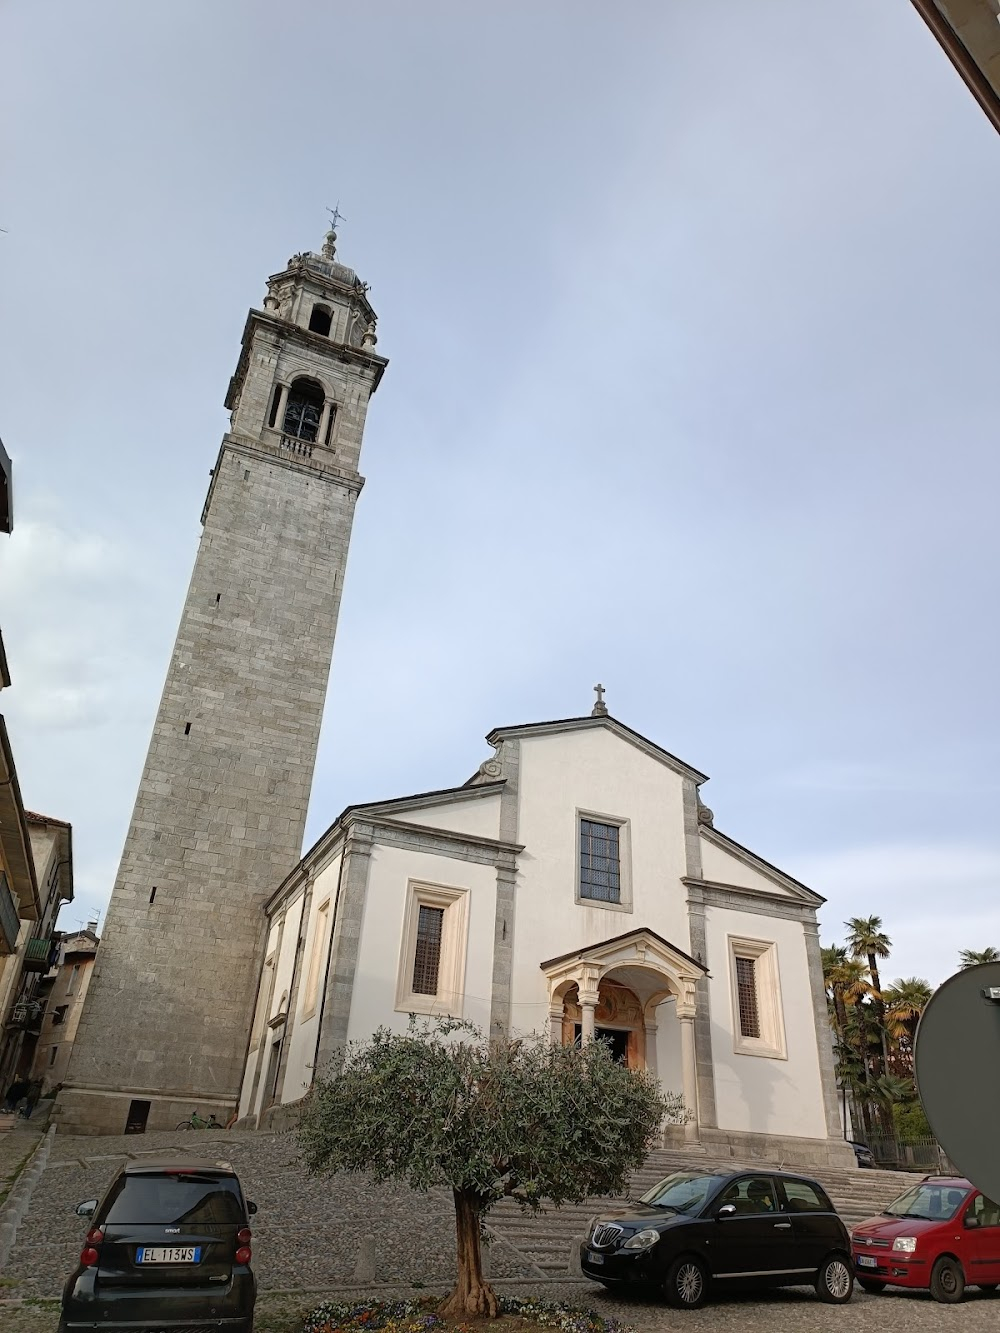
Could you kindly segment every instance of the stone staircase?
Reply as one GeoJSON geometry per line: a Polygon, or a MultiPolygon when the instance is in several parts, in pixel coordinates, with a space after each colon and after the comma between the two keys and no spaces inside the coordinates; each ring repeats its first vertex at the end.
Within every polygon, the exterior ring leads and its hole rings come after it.
{"type": "MultiPolygon", "coordinates": [[[[514,1248],[533,1263],[542,1276],[566,1275],[572,1268],[571,1257],[580,1238],[587,1232],[591,1219],[608,1208],[621,1207],[622,1199],[593,1198],[580,1205],[568,1204],[534,1216],[523,1214],[514,1202],[504,1199],[488,1215],[488,1228],[499,1241],[514,1248]]],[[[801,1175],[820,1181],[848,1228],[878,1212],[920,1177],[910,1173],[863,1169],[804,1168],[801,1175]]],[[[780,1169],[795,1173],[795,1166],[758,1161],[748,1162],[702,1154],[690,1155],[681,1150],[660,1150],[652,1153],[630,1182],[630,1195],[635,1199],[673,1171],[689,1169],[727,1173],[734,1171],[780,1169]]]]}

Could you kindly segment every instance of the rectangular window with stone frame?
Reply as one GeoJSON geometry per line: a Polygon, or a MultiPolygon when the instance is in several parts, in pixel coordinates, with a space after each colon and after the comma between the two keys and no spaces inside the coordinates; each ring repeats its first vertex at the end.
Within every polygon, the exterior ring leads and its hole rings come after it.
{"type": "Polygon", "coordinates": [[[774,942],[730,936],[728,951],[733,1023],[733,1040],[735,1053],[782,1059],[787,1058],[782,1008],[777,946],[774,942]]]}
{"type": "Polygon", "coordinates": [[[396,1010],[408,1013],[438,1014],[459,1017],[463,1014],[468,925],[468,891],[463,888],[410,881],[407,886],[397,981],[396,1010]]]}
{"type": "Polygon", "coordinates": [[[577,851],[576,902],[621,911],[631,911],[631,890],[629,856],[629,821],[611,816],[577,810],[577,851]]]}

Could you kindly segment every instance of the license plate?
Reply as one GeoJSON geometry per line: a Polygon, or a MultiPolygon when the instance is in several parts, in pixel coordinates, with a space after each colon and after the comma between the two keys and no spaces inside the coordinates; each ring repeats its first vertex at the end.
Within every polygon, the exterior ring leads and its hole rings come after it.
{"type": "Polygon", "coordinates": [[[600,1265],[604,1264],[605,1260],[605,1256],[591,1251],[589,1254],[589,1261],[591,1264],[600,1265]]]}
{"type": "Polygon", "coordinates": [[[161,1264],[194,1263],[200,1262],[201,1251],[200,1247],[138,1247],[135,1261],[140,1264],[161,1264]]]}
{"type": "Polygon", "coordinates": [[[876,1257],[872,1256],[857,1256],[857,1264],[862,1267],[875,1268],[877,1267],[878,1261],[876,1257]]]}

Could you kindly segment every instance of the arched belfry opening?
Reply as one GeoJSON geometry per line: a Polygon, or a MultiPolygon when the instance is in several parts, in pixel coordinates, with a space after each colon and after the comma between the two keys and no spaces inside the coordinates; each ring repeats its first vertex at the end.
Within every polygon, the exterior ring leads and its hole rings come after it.
{"type": "Polygon", "coordinates": [[[330,336],[332,321],[332,314],[329,307],[319,304],[314,304],[311,311],[308,327],[310,331],[326,336],[330,336]]]}
{"type": "Polygon", "coordinates": [[[285,435],[310,443],[317,441],[325,399],[323,388],[317,381],[306,378],[301,378],[294,381],[290,387],[281,429],[285,435]]]}

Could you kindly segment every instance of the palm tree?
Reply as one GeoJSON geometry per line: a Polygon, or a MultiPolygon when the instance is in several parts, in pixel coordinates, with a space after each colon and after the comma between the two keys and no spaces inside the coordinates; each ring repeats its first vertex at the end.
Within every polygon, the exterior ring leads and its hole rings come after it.
{"type": "Polygon", "coordinates": [[[917,977],[896,979],[885,995],[887,1029],[890,1036],[897,1041],[902,1037],[908,1038],[911,1044],[920,1018],[933,993],[927,980],[917,977]]]}
{"type": "Polygon", "coordinates": [[[842,1042],[847,1023],[846,1009],[843,992],[844,977],[843,968],[848,961],[846,950],[839,945],[821,949],[823,972],[828,998],[831,1003],[831,1018],[838,1040],[842,1042]]]}
{"type": "Polygon", "coordinates": [[[889,957],[892,942],[882,928],[882,919],[876,915],[868,918],[853,918],[844,924],[848,932],[847,947],[854,959],[866,959],[873,987],[872,1000],[876,1018],[882,1059],[879,1075],[884,1075],[888,1068],[888,1053],[885,1023],[885,1007],[881,994],[881,985],[878,968],[878,959],[889,957]]]}
{"type": "Polygon", "coordinates": [[[840,1063],[844,1080],[851,1089],[855,1100],[855,1109],[860,1111],[860,1117],[855,1116],[856,1123],[860,1121],[869,1137],[873,1134],[872,1113],[873,1104],[870,1086],[878,1075],[872,1068],[872,1044],[869,1017],[872,1006],[873,989],[867,969],[859,960],[845,957],[838,968],[837,976],[844,1007],[844,1034],[840,1049],[840,1063]]]}
{"type": "Polygon", "coordinates": [[[964,970],[980,964],[1000,962],[1000,951],[990,946],[981,951],[969,950],[960,950],[960,970],[964,970]]]}
{"type": "Polygon", "coordinates": [[[890,1044],[890,1075],[912,1078],[914,1073],[913,1058],[916,1030],[923,1012],[932,995],[932,989],[927,981],[918,977],[896,979],[884,995],[886,1007],[886,1023],[890,1044]]]}

